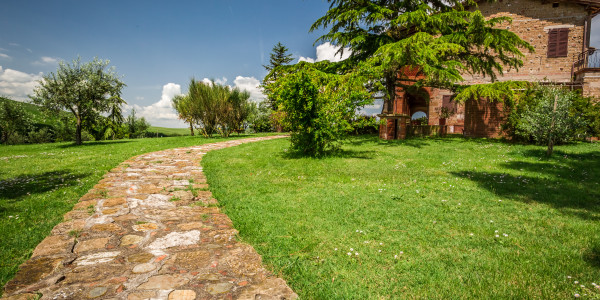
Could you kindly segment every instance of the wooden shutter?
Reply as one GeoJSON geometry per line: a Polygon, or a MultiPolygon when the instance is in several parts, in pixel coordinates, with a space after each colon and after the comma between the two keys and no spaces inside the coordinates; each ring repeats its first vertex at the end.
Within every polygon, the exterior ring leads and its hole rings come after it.
{"type": "Polygon", "coordinates": [[[568,44],[569,28],[561,28],[559,29],[550,29],[548,36],[548,48],[547,57],[550,58],[563,57],[567,57],[568,53],[568,44]]]}
{"type": "Polygon", "coordinates": [[[567,57],[568,55],[568,45],[569,29],[567,28],[561,28],[563,29],[559,29],[558,36],[558,38],[557,57],[567,57]]]}

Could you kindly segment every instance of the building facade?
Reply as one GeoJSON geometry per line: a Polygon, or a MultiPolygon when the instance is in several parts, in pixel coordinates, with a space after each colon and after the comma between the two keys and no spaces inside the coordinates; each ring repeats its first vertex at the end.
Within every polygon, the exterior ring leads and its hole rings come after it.
{"type": "MultiPolygon", "coordinates": [[[[524,52],[523,65],[519,70],[505,70],[503,76],[498,77],[499,81],[513,80],[537,82],[548,82],[559,85],[565,85],[575,89],[581,89],[585,96],[600,97],[600,52],[590,47],[590,30],[592,18],[600,12],[600,0],[499,0],[495,2],[480,1],[478,7],[470,8],[480,10],[485,17],[509,17],[513,20],[512,24],[506,24],[506,29],[511,30],[534,47],[535,53],[524,52]]],[[[469,101],[463,105],[458,105],[452,102],[452,91],[433,88],[426,88],[415,95],[406,93],[402,88],[397,88],[394,97],[385,103],[380,118],[386,120],[380,128],[380,137],[384,139],[402,139],[419,127],[410,121],[416,116],[427,116],[428,131],[438,131],[461,134],[472,137],[497,137],[502,135],[501,126],[504,120],[503,103],[491,103],[484,101],[469,101]],[[456,112],[450,118],[439,119],[443,107],[456,112]]],[[[463,75],[465,84],[473,84],[490,83],[489,78],[463,75]]],[[[398,76],[398,80],[406,76],[418,79],[418,70],[404,68],[398,76]]]]}

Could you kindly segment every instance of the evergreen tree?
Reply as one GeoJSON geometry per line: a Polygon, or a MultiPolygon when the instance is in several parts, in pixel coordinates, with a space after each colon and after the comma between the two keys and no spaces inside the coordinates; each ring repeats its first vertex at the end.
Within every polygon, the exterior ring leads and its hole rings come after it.
{"type": "Polygon", "coordinates": [[[496,17],[487,19],[477,10],[468,10],[464,5],[477,6],[473,0],[374,0],[367,1],[346,0],[330,0],[330,10],[312,25],[311,31],[323,28],[330,28],[329,32],[319,38],[317,42],[328,41],[340,47],[340,54],[348,47],[351,51],[350,58],[344,62],[342,67],[353,72],[357,71],[369,76],[369,83],[385,89],[391,101],[396,85],[408,90],[416,90],[424,86],[455,89],[457,83],[463,81],[462,74],[476,74],[486,76],[495,81],[498,74],[502,74],[505,67],[514,68],[522,67],[523,49],[533,51],[533,47],[508,30],[500,28],[510,23],[511,19],[507,17],[496,17]],[[418,68],[423,78],[416,80],[409,75],[400,73],[406,67],[418,68]]]}
{"type": "MultiPolygon", "coordinates": [[[[267,89],[270,83],[274,82],[278,79],[279,75],[276,69],[277,67],[286,65],[293,60],[292,54],[288,54],[288,48],[279,42],[273,47],[270,57],[269,65],[262,65],[269,73],[263,80],[263,88],[267,89]]],[[[276,110],[274,102],[271,98],[267,98],[266,100],[271,108],[271,109],[276,110]]],[[[269,91],[266,91],[266,94],[269,94],[269,91]]]]}

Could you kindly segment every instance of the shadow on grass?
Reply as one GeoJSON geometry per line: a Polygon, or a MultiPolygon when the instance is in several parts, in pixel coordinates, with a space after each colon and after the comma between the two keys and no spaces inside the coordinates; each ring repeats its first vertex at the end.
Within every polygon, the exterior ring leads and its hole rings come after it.
{"type": "Polygon", "coordinates": [[[79,179],[89,176],[89,173],[73,173],[68,170],[61,171],[46,172],[38,174],[18,176],[0,181],[0,200],[3,199],[13,200],[21,197],[27,195],[47,192],[53,189],[68,186],[77,185],[79,179]]]}
{"type": "Polygon", "coordinates": [[[129,143],[132,141],[126,140],[117,140],[113,141],[97,141],[85,142],[81,145],[78,145],[74,143],[71,143],[58,146],[60,148],[64,148],[83,147],[92,146],[103,145],[107,145],[118,144],[129,143]]]}
{"type": "Polygon", "coordinates": [[[539,157],[539,161],[512,161],[499,165],[505,168],[523,172],[523,175],[511,175],[499,172],[464,171],[460,172],[452,172],[453,175],[471,180],[499,196],[509,199],[522,201],[526,203],[532,202],[548,204],[566,214],[575,216],[584,219],[600,221],[600,152],[593,152],[573,154],[556,151],[553,157],[545,157],[545,150],[529,150],[523,154],[527,157],[539,157]]]}
{"type": "Polygon", "coordinates": [[[280,153],[280,157],[287,159],[295,159],[312,158],[316,159],[339,158],[345,158],[368,159],[372,159],[376,151],[366,151],[344,150],[339,150],[335,151],[332,151],[323,156],[317,157],[310,156],[296,151],[288,151],[280,153]]]}

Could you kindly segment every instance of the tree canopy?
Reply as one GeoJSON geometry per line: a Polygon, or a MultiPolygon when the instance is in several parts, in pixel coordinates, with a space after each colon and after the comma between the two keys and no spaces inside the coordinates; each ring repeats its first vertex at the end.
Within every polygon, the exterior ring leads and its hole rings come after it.
{"type": "Polygon", "coordinates": [[[330,28],[329,32],[319,38],[317,42],[328,41],[340,47],[339,52],[343,53],[345,47],[351,50],[350,58],[343,65],[348,71],[365,73],[371,82],[381,82],[390,95],[396,85],[415,90],[425,86],[454,89],[463,79],[462,74],[476,74],[489,77],[493,81],[504,72],[505,68],[518,68],[522,66],[523,50],[533,51],[533,47],[508,30],[502,29],[499,25],[510,24],[511,19],[507,17],[497,17],[486,19],[479,10],[468,11],[463,4],[476,5],[473,1],[451,0],[375,0],[369,1],[347,0],[330,0],[330,10],[312,25],[311,31],[323,28],[330,28]],[[406,76],[401,80],[411,82],[404,85],[395,79],[400,70],[405,66],[418,68],[423,78],[415,80],[406,76]]]}
{"type": "Polygon", "coordinates": [[[108,68],[109,61],[96,58],[90,62],[82,63],[79,58],[70,63],[60,62],[57,71],[43,76],[31,97],[34,103],[53,111],[65,110],[70,111],[76,118],[76,144],[82,144],[82,129],[90,128],[102,118],[102,114],[107,114],[110,122],[121,124],[123,120],[121,106],[126,103],[121,97],[121,90],[125,85],[112,68],[108,68]]]}
{"type": "MultiPolygon", "coordinates": [[[[279,74],[278,67],[288,65],[293,59],[292,54],[288,53],[288,48],[284,46],[280,41],[273,48],[270,57],[269,65],[262,65],[269,73],[263,80],[262,88],[268,89],[271,83],[275,82],[280,77],[279,74]]],[[[273,99],[269,97],[267,100],[272,110],[276,110],[275,104],[273,99]]],[[[269,90],[264,92],[267,94],[270,94],[269,90]]]]}

